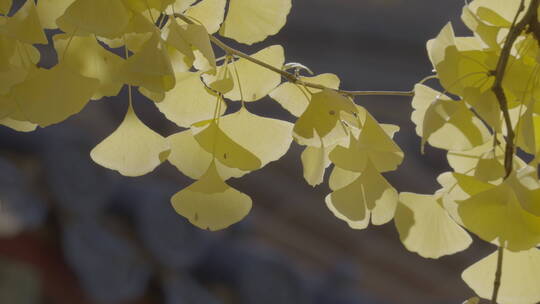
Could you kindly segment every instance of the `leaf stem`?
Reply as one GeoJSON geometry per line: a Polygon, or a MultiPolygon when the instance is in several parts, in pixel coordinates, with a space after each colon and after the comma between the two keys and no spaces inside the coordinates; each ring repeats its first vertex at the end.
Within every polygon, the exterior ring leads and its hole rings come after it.
{"type": "MultiPolygon", "coordinates": [[[[414,90],[408,91],[352,91],[328,88],[322,85],[303,81],[301,80],[295,75],[287,71],[275,67],[231,47],[226,44],[213,35],[209,35],[210,41],[226,53],[237,57],[242,58],[267,69],[281,75],[285,79],[290,82],[300,84],[306,87],[317,89],[328,89],[336,91],[338,93],[349,96],[406,96],[410,97],[414,96],[414,90]]],[[[174,13],[174,17],[180,19],[188,24],[195,24],[192,20],[182,14],[174,13]]]]}

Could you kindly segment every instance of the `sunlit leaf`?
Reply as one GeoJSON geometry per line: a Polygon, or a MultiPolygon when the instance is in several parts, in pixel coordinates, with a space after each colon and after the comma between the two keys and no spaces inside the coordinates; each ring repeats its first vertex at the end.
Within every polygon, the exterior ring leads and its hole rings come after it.
{"type": "Polygon", "coordinates": [[[28,1],[11,17],[6,19],[5,23],[0,23],[0,34],[16,39],[20,41],[32,44],[36,43],[39,44],[46,44],[48,43],[39,18],[34,1],[28,1]]]}
{"type": "MultiPolygon", "coordinates": [[[[269,95],[271,97],[279,103],[285,109],[295,116],[299,117],[306,109],[308,107],[310,94],[299,84],[294,84],[289,82],[285,82],[272,91],[269,95]]],[[[338,89],[340,82],[339,78],[336,75],[327,73],[328,74],[322,74],[312,77],[299,77],[300,81],[302,81],[322,85],[331,89],[338,89]]],[[[310,88],[309,90],[315,93],[320,92],[320,90],[310,88]]]]}
{"type": "Polygon", "coordinates": [[[121,174],[127,176],[140,176],[148,173],[152,171],[167,158],[170,149],[165,139],[147,126],[139,119],[130,105],[124,119],[117,129],[100,143],[91,151],[90,156],[95,162],[104,167],[117,171],[121,174]]]}
{"type": "Polygon", "coordinates": [[[327,205],[336,217],[345,220],[351,228],[360,229],[366,228],[370,218],[373,224],[378,225],[384,224],[391,220],[394,216],[398,201],[398,193],[374,167],[370,162],[361,175],[348,185],[335,191],[327,196],[326,201],[327,205]]]}
{"type": "Polygon", "coordinates": [[[472,241],[468,233],[455,222],[452,219],[441,205],[441,199],[431,195],[423,195],[412,193],[401,193],[399,197],[399,205],[396,212],[395,219],[395,224],[400,235],[400,239],[407,249],[420,255],[426,258],[432,258],[436,259],[445,255],[450,255],[468,248],[472,241]]]}
{"type": "Polygon", "coordinates": [[[123,84],[117,77],[116,72],[123,63],[124,60],[120,57],[102,47],[93,36],[79,36],[71,38],[67,35],[55,35],[55,46],[58,54],[62,54],[60,60],[71,69],[86,77],[98,79],[101,84],[91,99],[99,99],[105,96],[116,96],[119,92],[123,84]],[[65,53],[68,42],[69,46],[68,53],[65,53]]]}
{"type": "Polygon", "coordinates": [[[243,219],[250,211],[252,204],[251,198],[248,196],[227,185],[219,175],[214,164],[212,164],[204,175],[197,181],[188,187],[175,194],[171,199],[172,204],[177,213],[185,217],[194,225],[202,229],[206,229],[214,231],[223,229],[243,219]]]}
{"type": "Polygon", "coordinates": [[[404,154],[397,144],[391,139],[385,131],[369,113],[366,113],[364,125],[358,138],[352,135],[350,137],[350,142],[348,147],[338,146],[330,153],[330,160],[337,166],[350,171],[360,172],[363,171],[368,161],[372,163],[379,172],[383,172],[395,170],[399,164],[403,161],[404,154]]]}
{"type": "Polygon", "coordinates": [[[234,39],[239,42],[247,44],[252,44],[263,40],[270,35],[276,34],[286,24],[286,18],[290,11],[291,7],[291,0],[230,0],[228,12],[225,20],[220,31],[220,35],[234,39]]]}
{"type": "Polygon", "coordinates": [[[182,127],[190,127],[193,123],[213,118],[214,112],[219,102],[220,106],[220,116],[226,111],[226,104],[216,96],[211,94],[205,87],[200,78],[200,73],[192,72],[185,72],[183,73],[176,73],[175,76],[177,82],[175,87],[171,90],[165,93],[164,99],[156,104],[159,110],[170,120],[182,127]]]}
{"type": "MultiPolygon", "coordinates": [[[[236,101],[242,100],[247,102],[256,101],[266,96],[280,83],[281,79],[280,75],[245,59],[239,59],[233,63],[229,63],[229,68],[233,74],[234,85],[234,89],[225,95],[226,98],[236,101]],[[236,76],[238,73],[239,83],[236,76]]],[[[273,45],[262,50],[252,55],[253,58],[270,65],[280,70],[284,62],[284,49],[279,45],[273,45]]],[[[215,81],[217,76],[208,75],[205,79],[208,84],[215,81]]]]}
{"type": "Polygon", "coordinates": [[[25,81],[14,86],[11,91],[11,98],[18,104],[21,115],[11,117],[18,120],[24,120],[35,123],[43,127],[63,121],[70,116],[79,112],[88,102],[91,97],[99,86],[99,81],[92,78],[85,77],[73,71],[65,65],[59,64],[49,70],[43,69],[38,69],[34,70],[30,73],[25,81]]]}
{"type": "Polygon", "coordinates": [[[43,27],[49,29],[53,29],[58,28],[56,21],[59,17],[63,15],[65,11],[75,0],[39,0],[37,3],[37,11],[41,22],[43,27]]]}
{"type": "Polygon", "coordinates": [[[154,34],[151,39],[144,43],[140,51],[128,58],[120,68],[119,73],[120,77],[129,84],[136,86],[141,86],[153,92],[162,92],[170,90],[175,86],[175,79],[174,74],[169,57],[159,36],[154,34]]]}
{"type": "Polygon", "coordinates": [[[15,120],[8,117],[4,118],[0,119],[0,125],[2,125],[10,128],[17,131],[22,132],[31,132],[37,129],[37,125],[30,122],[15,120]]]}
{"type": "Polygon", "coordinates": [[[497,186],[485,191],[478,193],[463,201],[459,202],[458,212],[466,228],[488,242],[493,242],[513,251],[527,250],[535,246],[540,243],[540,217],[530,213],[521,207],[518,194],[512,187],[512,180],[516,178],[513,174],[510,179],[497,186]]]}
{"type": "Polygon", "coordinates": [[[117,0],[76,0],[65,10],[64,14],[57,19],[58,26],[66,33],[74,33],[78,35],[94,34],[105,37],[113,38],[121,33],[123,29],[127,26],[130,19],[131,12],[124,6],[123,1],[117,0]]]}
{"type": "Polygon", "coordinates": [[[192,6],[186,10],[185,15],[190,17],[197,22],[202,23],[208,33],[212,34],[218,31],[223,21],[224,17],[225,10],[226,0],[203,0],[196,4],[197,5],[192,6]]]}
{"type": "MultiPolygon", "coordinates": [[[[538,282],[540,282],[540,249],[534,248],[526,251],[514,252],[508,250],[504,250],[502,267],[501,272],[501,283],[498,295],[498,303],[505,304],[530,304],[540,302],[540,288],[538,288],[538,282]]],[[[496,251],[465,270],[462,275],[463,280],[474,290],[476,294],[485,299],[491,299],[497,266],[497,253],[496,251]]]]}
{"type": "Polygon", "coordinates": [[[7,15],[13,3],[12,2],[14,1],[10,0],[0,0],[0,14],[7,15]]]}
{"type": "Polygon", "coordinates": [[[418,135],[422,137],[422,148],[425,142],[435,147],[447,150],[469,150],[486,142],[489,138],[489,133],[480,119],[475,116],[462,101],[455,101],[444,95],[424,85],[419,84],[415,86],[415,97],[413,98],[412,105],[415,110],[411,117],[412,121],[416,124],[416,131],[418,135]]]}

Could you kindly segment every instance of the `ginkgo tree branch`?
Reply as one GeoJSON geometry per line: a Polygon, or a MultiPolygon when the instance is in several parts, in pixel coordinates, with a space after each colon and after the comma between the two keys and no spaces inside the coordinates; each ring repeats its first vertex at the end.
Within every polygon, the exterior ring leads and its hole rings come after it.
{"type": "MultiPolygon", "coordinates": [[[[505,172],[505,178],[509,177],[513,169],[513,158],[516,150],[515,143],[515,132],[513,129],[508,106],[508,101],[502,84],[504,79],[506,70],[513,46],[515,42],[522,32],[532,25],[537,23],[537,11],[540,0],[532,0],[521,21],[517,22],[519,16],[525,9],[525,1],[521,0],[520,6],[513,21],[512,25],[504,43],[496,68],[493,72],[495,79],[492,90],[496,96],[503,115],[507,131],[504,162],[505,172]]],[[[503,257],[504,253],[504,249],[501,244],[497,252],[497,263],[491,301],[492,304],[496,304],[501,284],[503,257]]]]}
{"type": "MultiPolygon", "coordinates": [[[[229,46],[213,35],[209,35],[210,41],[226,53],[249,61],[276,73],[280,74],[283,78],[292,83],[296,83],[310,88],[319,89],[328,89],[333,90],[341,94],[349,96],[407,96],[411,97],[414,96],[414,91],[353,91],[336,89],[332,89],[322,85],[304,81],[292,73],[275,67],[253,57],[229,46]]],[[[175,13],[174,17],[180,19],[186,23],[190,24],[194,24],[194,22],[183,14],[175,13]]]]}

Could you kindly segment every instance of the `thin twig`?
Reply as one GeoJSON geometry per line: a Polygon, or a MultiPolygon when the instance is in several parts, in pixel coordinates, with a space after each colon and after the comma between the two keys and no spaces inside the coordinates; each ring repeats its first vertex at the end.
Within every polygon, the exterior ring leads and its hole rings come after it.
{"type": "MultiPolygon", "coordinates": [[[[322,85],[309,82],[303,81],[293,74],[279,68],[275,67],[233,48],[229,46],[213,35],[209,35],[210,41],[226,53],[249,61],[276,73],[280,74],[283,78],[292,83],[297,83],[309,88],[320,89],[330,89],[326,87],[322,85]]],[[[414,91],[352,91],[335,89],[331,89],[339,93],[348,96],[408,96],[410,97],[414,96],[414,91]]],[[[175,13],[174,17],[178,18],[188,24],[194,24],[194,22],[187,17],[181,14],[175,13]]]]}

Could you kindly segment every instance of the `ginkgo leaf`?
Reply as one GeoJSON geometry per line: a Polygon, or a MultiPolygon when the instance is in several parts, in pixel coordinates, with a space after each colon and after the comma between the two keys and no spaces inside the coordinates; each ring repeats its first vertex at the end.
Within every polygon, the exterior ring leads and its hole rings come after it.
{"type": "Polygon", "coordinates": [[[10,0],[0,0],[0,14],[6,15],[8,14],[13,3],[12,2],[14,1],[10,0]]]}
{"type": "MultiPolygon", "coordinates": [[[[505,176],[504,161],[504,152],[502,148],[498,147],[493,147],[493,137],[491,140],[482,145],[467,151],[449,151],[447,155],[448,163],[456,172],[474,176],[478,179],[487,182],[495,181],[504,177],[505,176]]],[[[498,136],[496,140],[499,141],[504,141],[503,136],[498,136]]]]}
{"type": "Polygon", "coordinates": [[[215,156],[215,158],[228,167],[235,168],[245,171],[251,171],[261,167],[261,162],[259,158],[249,151],[234,141],[226,134],[223,131],[213,119],[203,129],[194,131],[195,138],[200,145],[208,152],[215,156]]]}
{"type": "MultiPolygon", "coordinates": [[[[295,84],[288,82],[283,83],[270,93],[269,96],[278,102],[284,108],[292,114],[297,117],[301,116],[308,106],[309,102],[309,94],[303,89],[301,84],[295,84]]],[[[326,73],[328,74],[322,74],[312,77],[299,77],[299,80],[311,83],[322,85],[330,89],[339,89],[340,79],[334,74],[326,73]]],[[[321,91],[317,89],[311,89],[309,90],[316,93],[321,91]]]]}
{"type": "Polygon", "coordinates": [[[55,35],[54,38],[55,47],[58,54],[63,54],[61,59],[63,63],[71,69],[86,77],[98,79],[101,84],[94,94],[93,99],[100,99],[105,96],[117,96],[124,83],[118,80],[116,72],[123,63],[123,59],[115,54],[103,48],[94,37],[88,36],[79,36],[70,38],[68,35],[55,35]],[[65,54],[69,42],[69,52],[65,54]]]}
{"type": "Polygon", "coordinates": [[[482,41],[490,47],[496,49],[500,47],[498,43],[498,35],[500,31],[499,27],[487,24],[477,16],[470,5],[464,5],[462,13],[461,18],[464,24],[479,37],[483,40],[482,41]]]}
{"type": "Polygon", "coordinates": [[[186,57],[191,59],[194,55],[192,50],[187,47],[189,47],[199,52],[204,58],[208,68],[201,70],[206,71],[215,69],[216,63],[215,55],[211,45],[208,33],[204,26],[196,24],[184,24],[180,25],[173,21],[169,26],[168,42],[172,45],[179,51],[183,53],[186,57]]]}
{"type": "Polygon", "coordinates": [[[462,303],[463,304],[479,304],[480,302],[480,298],[476,297],[471,297],[473,298],[470,298],[462,303]]]}
{"type": "Polygon", "coordinates": [[[332,206],[330,209],[337,217],[346,221],[352,228],[359,229],[366,228],[370,218],[372,223],[376,225],[381,225],[390,221],[394,216],[398,200],[398,193],[374,167],[370,162],[360,176],[350,184],[342,188],[336,190],[327,197],[327,204],[332,206]],[[367,225],[362,227],[360,223],[367,225]]]}
{"type": "Polygon", "coordinates": [[[219,128],[229,136],[234,141],[255,155],[261,161],[261,167],[282,157],[288,150],[292,142],[292,131],[293,125],[287,121],[264,117],[253,114],[243,107],[238,111],[232,114],[224,116],[220,119],[219,128]]]}
{"type": "Polygon", "coordinates": [[[234,39],[239,42],[251,45],[252,44],[263,40],[268,36],[276,34],[285,25],[287,16],[291,8],[291,0],[230,0],[227,16],[219,32],[222,36],[234,39]]]}
{"type": "Polygon", "coordinates": [[[508,183],[512,188],[519,202],[524,209],[532,214],[540,217],[540,182],[538,179],[538,174],[537,169],[529,166],[527,166],[518,170],[515,175],[511,175],[508,179],[508,183]]]}
{"type": "Polygon", "coordinates": [[[416,131],[418,135],[422,137],[422,150],[425,143],[426,142],[435,147],[447,150],[469,150],[484,143],[489,140],[490,134],[483,124],[481,120],[476,117],[462,101],[455,101],[446,96],[441,93],[421,84],[415,85],[415,95],[411,104],[415,110],[412,114],[411,119],[416,125],[416,131]]]}
{"type": "Polygon", "coordinates": [[[57,19],[57,23],[60,29],[67,33],[75,33],[75,35],[95,34],[104,37],[113,38],[119,35],[129,22],[131,13],[125,5],[123,1],[115,0],[76,0],[65,10],[64,14],[57,19]]]}
{"type": "Polygon", "coordinates": [[[473,242],[468,233],[455,222],[453,220],[441,205],[441,199],[430,195],[423,195],[412,193],[401,193],[399,196],[399,205],[396,212],[394,221],[402,242],[409,251],[415,252],[423,257],[436,259],[445,255],[450,255],[465,250],[473,242]]]}
{"type": "MultiPolygon", "coordinates": [[[[154,9],[160,12],[164,11],[167,7],[175,2],[175,0],[122,0],[129,8],[138,12],[141,12],[145,11],[149,9],[154,9]]],[[[159,16],[155,16],[156,18],[159,16]]]]}
{"type": "Polygon", "coordinates": [[[124,63],[118,72],[121,78],[129,84],[136,86],[141,86],[153,92],[163,92],[171,90],[175,85],[175,77],[170,60],[162,42],[158,35],[154,34],[151,39],[144,43],[139,52],[128,58],[124,63]]]}
{"type": "Polygon", "coordinates": [[[252,204],[251,198],[226,184],[219,175],[214,164],[212,164],[201,178],[193,184],[177,193],[171,198],[171,202],[176,212],[188,219],[194,225],[202,229],[206,229],[214,231],[223,229],[242,220],[250,211],[252,204]]]}
{"type": "Polygon", "coordinates": [[[160,135],[148,127],[138,118],[131,105],[130,105],[124,119],[117,129],[95,147],[94,147],[90,153],[91,158],[97,163],[102,166],[116,171],[125,176],[140,176],[148,173],[152,171],[166,159],[170,151],[167,141],[160,135]]]}
{"type": "Polygon", "coordinates": [[[0,119],[0,125],[2,125],[10,128],[17,131],[22,132],[31,132],[37,129],[37,124],[34,124],[30,122],[24,121],[15,120],[8,117],[3,117],[5,118],[0,119]]]}
{"type": "Polygon", "coordinates": [[[493,81],[489,81],[489,72],[495,69],[497,56],[491,53],[477,50],[469,51],[462,51],[457,48],[453,29],[449,22],[441,31],[435,39],[428,41],[427,46],[429,56],[431,61],[437,72],[437,76],[444,88],[449,92],[462,96],[465,88],[472,87],[480,87],[484,90],[489,88],[493,81]],[[496,60],[489,60],[493,57],[496,60]]]}
{"type": "Polygon", "coordinates": [[[48,42],[42,27],[36,8],[34,1],[28,1],[11,17],[6,19],[4,24],[0,24],[0,34],[31,44],[47,44],[48,42]]]}
{"type": "Polygon", "coordinates": [[[354,104],[354,103],[345,97],[332,90],[324,90],[320,92],[313,94],[309,105],[305,111],[296,122],[294,128],[294,135],[302,144],[302,139],[323,138],[331,132],[336,126],[340,120],[341,112],[346,112],[352,114],[359,112],[354,104]]]}
{"type": "Polygon", "coordinates": [[[131,11],[130,18],[128,23],[119,34],[114,35],[114,38],[109,38],[100,36],[96,36],[98,40],[100,40],[111,48],[118,48],[126,46],[130,51],[139,52],[142,46],[158,31],[155,25],[142,13],[138,13],[131,11]]]}
{"type": "Polygon", "coordinates": [[[496,131],[500,133],[502,129],[502,114],[496,97],[492,90],[481,91],[479,88],[469,87],[464,89],[463,94],[464,101],[474,108],[474,109],[483,120],[496,131]]]}
{"type": "MultiPolygon", "coordinates": [[[[526,251],[514,252],[508,250],[504,250],[500,284],[497,302],[503,304],[530,304],[540,302],[540,288],[538,288],[538,282],[540,282],[540,250],[535,247],[526,251]]],[[[495,273],[498,268],[497,266],[498,254],[494,252],[468,268],[462,273],[462,277],[469,287],[473,289],[477,295],[488,300],[492,297],[493,289],[493,283],[495,280],[495,273]]]]}
{"type": "Polygon", "coordinates": [[[358,178],[361,174],[360,172],[356,172],[350,171],[334,166],[330,175],[329,181],[329,185],[330,189],[334,191],[338,189],[342,188],[350,184],[358,178]]]}
{"type": "Polygon", "coordinates": [[[314,186],[321,184],[323,182],[324,174],[326,169],[331,163],[328,157],[329,152],[331,149],[324,146],[319,147],[307,146],[304,150],[301,155],[301,159],[303,167],[303,175],[305,179],[309,185],[314,186]]]}
{"type": "MultiPolygon", "coordinates": [[[[220,118],[219,127],[229,138],[258,158],[261,167],[282,157],[288,149],[292,141],[291,132],[292,124],[280,120],[262,117],[251,113],[244,108],[239,111],[220,118]]],[[[206,170],[213,159],[212,150],[208,151],[199,145],[191,131],[185,131],[173,135],[168,138],[171,146],[172,152],[168,160],[181,171],[188,176],[195,179],[199,178],[206,170]]],[[[221,177],[225,180],[231,177],[240,177],[255,169],[245,170],[241,170],[229,167],[218,159],[214,161],[221,177]]]]}
{"type": "Polygon", "coordinates": [[[54,29],[58,28],[56,21],[59,17],[63,15],[65,11],[75,0],[39,0],[36,7],[41,23],[44,28],[50,29],[54,29]]]}
{"type": "Polygon", "coordinates": [[[517,251],[530,249],[540,243],[540,217],[534,215],[523,209],[519,201],[516,193],[512,187],[511,180],[516,177],[512,177],[500,185],[474,195],[467,199],[459,202],[458,211],[463,223],[467,229],[486,241],[501,245],[510,250],[517,251]]]}
{"type": "Polygon", "coordinates": [[[218,31],[223,21],[225,12],[226,0],[203,0],[196,4],[192,6],[186,10],[184,14],[197,22],[200,22],[206,29],[206,30],[210,35],[218,31]]]}
{"type": "Polygon", "coordinates": [[[219,103],[220,113],[220,117],[226,110],[226,104],[219,98],[211,94],[205,87],[200,78],[201,73],[195,72],[186,72],[182,73],[176,73],[175,77],[177,81],[175,87],[171,90],[165,93],[164,99],[155,105],[171,121],[182,127],[189,127],[194,123],[212,118],[215,110],[219,103]]]}
{"type": "Polygon", "coordinates": [[[182,34],[183,31],[180,25],[174,21],[171,21],[165,29],[166,31],[166,43],[170,46],[178,51],[181,55],[181,59],[188,69],[192,66],[195,59],[192,47],[182,34]]]}
{"type": "Polygon", "coordinates": [[[350,142],[348,148],[340,145],[335,148],[329,155],[331,161],[337,166],[350,171],[362,172],[368,162],[372,162],[376,169],[380,172],[385,172],[394,170],[400,165],[403,160],[404,155],[402,151],[385,131],[369,113],[366,113],[365,121],[358,139],[353,135],[350,135],[350,142]]]}
{"type": "Polygon", "coordinates": [[[193,179],[199,179],[205,173],[212,162],[214,161],[218,172],[222,179],[226,180],[232,177],[240,177],[248,173],[248,171],[243,171],[236,168],[231,168],[224,165],[214,159],[213,155],[200,146],[190,130],[186,130],[172,135],[167,138],[168,143],[171,148],[171,152],[168,157],[168,161],[176,167],[180,171],[187,176],[193,179]]]}
{"type": "MultiPolygon", "coordinates": [[[[261,66],[251,62],[246,59],[239,59],[233,63],[229,63],[229,69],[235,74],[234,81],[234,89],[227,93],[225,97],[234,101],[238,101],[242,100],[248,102],[257,101],[269,94],[274,88],[280,84],[281,79],[280,75],[261,66]]],[[[251,57],[281,70],[284,61],[284,51],[282,46],[278,45],[273,45],[262,50],[250,56],[251,57]]],[[[214,82],[218,77],[214,75],[205,75],[205,79],[206,83],[214,82]]]]}
{"type": "Polygon", "coordinates": [[[170,5],[170,8],[174,9],[174,12],[178,12],[182,13],[186,11],[186,9],[187,9],[197,1],[198,0],[175,0],[173,4],[170,5]]]}
{"type": "Polygon", "coordinates": [[[464,226],[458,211],[459,206],[458,202],[469,198],[474,195],[488,190],[494,187],[494,185],[464,174],[453,172],[445,172],[437,177],[437,181],[443,188],[436,192],[438,195],[442,195],[442,202],[445,209],[457,224],[464,226]]]}
{"type": "Polygon", "coordinates": [[[11,91],[10,95],[13,100],[18,104],[21,116],[12,116],[12,118],[31,122],[43,127],[63,121],[70,116],[79,112],[88,102],[91,97],[99,86],[99,81],[92,78],[85,77],[73,71],[64,64],[58,64],[49,70],[43,69],[35,69],[28,76],[25,81],[14,86],[11,91]]]}

